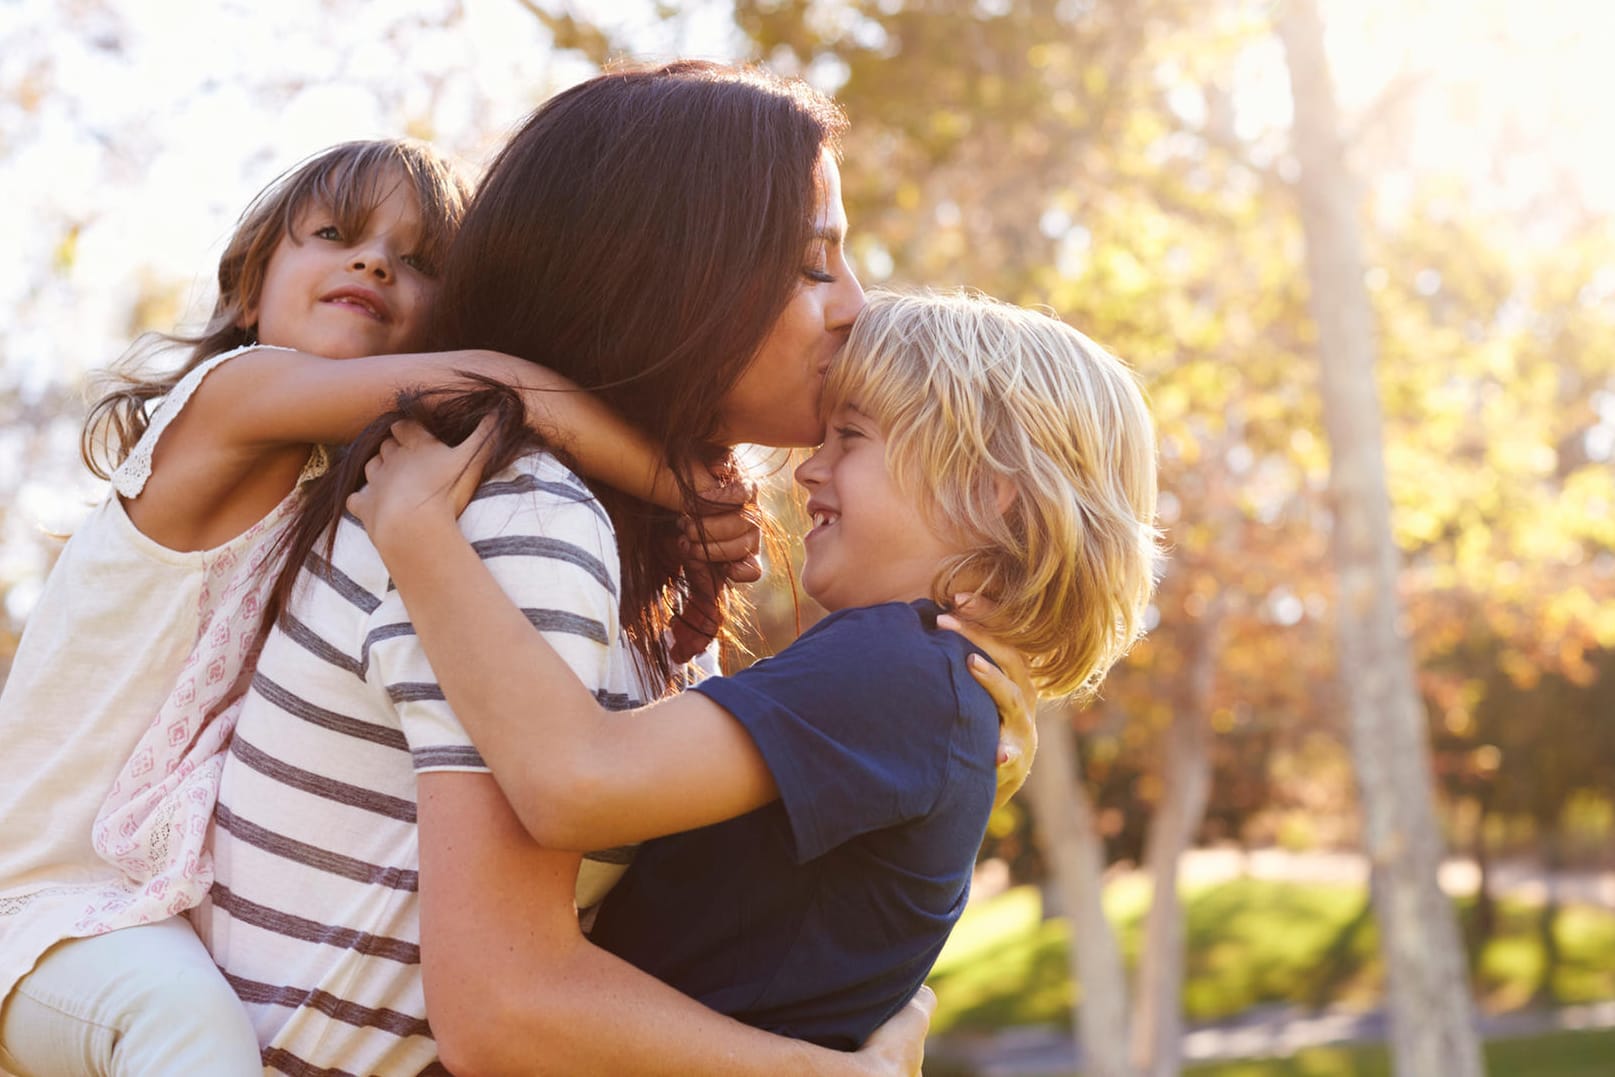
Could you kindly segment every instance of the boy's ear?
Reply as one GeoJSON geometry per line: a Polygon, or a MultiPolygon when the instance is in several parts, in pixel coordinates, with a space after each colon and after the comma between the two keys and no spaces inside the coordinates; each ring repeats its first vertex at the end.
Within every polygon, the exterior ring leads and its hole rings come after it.
{"type": "Polygon", "coordinates": [[[994,491],[996,504],[1000,515],[1007,514],[1018,498],[1019,494],[1018,488],[1009,478],[997,475],[994,479],[994,491]]]}

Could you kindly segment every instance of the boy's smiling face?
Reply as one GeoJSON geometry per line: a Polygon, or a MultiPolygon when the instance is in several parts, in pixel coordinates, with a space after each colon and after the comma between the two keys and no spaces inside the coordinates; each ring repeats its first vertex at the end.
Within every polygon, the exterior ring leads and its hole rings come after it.
{"type": "Polygon", "coordinates": [[[885,440],[877,423],[850,403],[830,413],[825,442],[794,474],[809,495],[808,509],[814,525],[804,540],[805,556],[802,579],[804,590],[828,610],[929,597],[934,579],[945,558],[959,552],[928,526],[920,503],[902,492],[889,472],[885,458],[885,440]]]}

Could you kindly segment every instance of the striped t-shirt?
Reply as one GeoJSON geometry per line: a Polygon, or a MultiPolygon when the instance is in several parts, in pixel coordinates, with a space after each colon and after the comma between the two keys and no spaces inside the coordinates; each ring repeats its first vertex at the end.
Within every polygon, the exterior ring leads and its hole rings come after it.
{"type": "MultiPolygon", "coordinates": [[[[377,551],[354,520],[342,520],[329,564],[315,556],[303,570],[288,612],[267,639],[224,772],[213,832],[216,884],[197,917],[204,940],[252,1015],[269,1070],[292,1074],[415,1074],[436,1066],[436,1052],[426,1020],[420,963],[416,773],[487,769],[447,705],[377,551]]],[[[461,519],[462,530],[513,600],[608,707],[639,705],[642,694],[634,660],[621,639],[618,611],[619,568],[613,530],[604,512],[578,479],[549,456],[535,453],[483,485],[461,519]]],[[[578,904],[593,904],[621,871],[624,857],[608,855],[585,864],[578,904]]]]}

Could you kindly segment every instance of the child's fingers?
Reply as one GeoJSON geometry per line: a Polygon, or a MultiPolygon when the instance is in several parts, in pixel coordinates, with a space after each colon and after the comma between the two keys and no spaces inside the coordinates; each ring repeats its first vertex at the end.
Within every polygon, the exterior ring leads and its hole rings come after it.
{"type": "Polygon", "coordinates": [[[1026,699],[1035,701],[1038,697],[1025,657],[1019,650],[1004,643],[981,627],[980,621],[995,611],[996,605],[990,598],[970,593],[962,593],[954,596],[952,612],[939,616],[938,625],[958,632],[984,651],[1019,686],[1026,699]]]}
{"type": "Polygon", "coordinates": [[[370,514],[373,507],[373,499],[370,486],[365,486],[351,494],[345,499],[345,507],[348,512],[357,518],[368,529],[371,523],[370,514]]]}
{"type": "Polygon", "coordinates": [[[479,479],[483,476],[496,444],[495,434],[497,430],[498,420],[494,413],[489,413],[483,417],[471,434],[462,443],[461,448],[471,445],[471,454],[467,461],[467,467],[473,469],[479,479]]]}
{"type": "Polygon", "coordinates": [[[709,563],[719,563],[739,561],[758,554],[760,546],[760,537],[755,531],[730,540],[716,540],[710,537],[705,541],[693,540],[685,535],[678,538],[679,549],[685,558],[709,563]]]}
{"type": "Polygon", "coordinates": [[[375,483],[386,468],[387,461],[389,456],[399,451],[399,445],[389,437],[381,442],[376,452],[365,464],[364,473],[367,483],[375,483]]]}
{"type": "Polygon", "coordinates": [[[763,572],[760,560],[755,556],[751,556],[728,563],[725,567],[725,572],[731,581],[737,583],[755,583],[762,578],[763,572]]]}
{"type": "Polygon", "coordinates": [[[988,693],[999,713],[1001,728],[996,760],[998,785],[995,807],[1001,807],[1008,802],[1024,783],[1028,775],[1037,750],[1037,734],[1034,704],[1014,681],[980,655],[973,654],[968,661],[970,672],[988,693]]]}
{"type": "Polygon", "coordinates": [[[726,512],[733,508],[755,501],[757,493],[755,484],[742,481],[732,481],[707,487],[697,486],[699,498],[697,508],[705,512],[726,512]]]}
{"type": "Polygon", "coordinates": [[[972,676],[988,693],[1000,714],[1001,722],[1001,738],[997,762],[1001,766],[1011,765],[1023,757],[1035,754],[1037,736],[1034,712],[1019,686],[999,668],[977,655],[972,655],[967,663],[972,676]]]}
{"type": "Polygon", "coordinates": [[[409,447],[436,440],[426,428],[413,420],[397,420],[389,427],[389,437],[400,445],[409,447]]]}
{"type": "Polygon", "coordinates": [[[730,512],[703,517],[699,521],[689,516],[681,517],[680,524],[682,533],[692,541],[699,541],[704,535],[708,540],[728,541],[750,534],[757,535],[760,542],[760,526],[752,516],[744,512],[730,512]]]}
{"type": "Polygon", "coordinates": [[[697,467],[690,473],[696,496],[692,509],[696,515],[709,515],[727,513],[756,502],[757,488],[755,483],[742,480],[730,479],[721,482],[703,467],[697,467]]]}

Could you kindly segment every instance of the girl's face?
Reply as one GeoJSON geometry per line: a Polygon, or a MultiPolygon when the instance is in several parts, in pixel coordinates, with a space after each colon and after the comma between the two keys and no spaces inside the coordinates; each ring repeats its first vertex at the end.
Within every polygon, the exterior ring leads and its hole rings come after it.
{"type": "Polygon", "coordinates": [[[929,597],[933,582],[945,559],[960,551],[930,529],[919,502],[905,494],[893,479],[885,459],[886,442],[876,421],[849,404],[834,410],[823,445],[795,471],[796,480],[808,493],[807,507],[814,525],[804,540],[805,557],[802,573],[803,589],[828,610],[929,597]]]}
{"type": "Polygon", "coordinates": [[[418,204],[411,188],[399,178],[367,217],[361,235],[343,235],[327,206],[312,204],[297,215],[292,234],[283,236],[268,262],[256,307],[243,314],[244,325],[256,323],[259,341],[334,359],[399,352],[418,327],[436,291],[436,281],[426,273],[417,253],[423,238],[418,204]]]}
{"type": "Polygon", "coordinates": [[[814,241],[804,256],[803,280],[749,365],[719,405],[719,439],[726,444],[745,442],[782,447],[817,445],[823,438],[823,420],[819,413],[819,396],[826,370],[845,341],[853,321],[865,303],[863,291],[846,260],[843,244],[847,228],[837,164],[828,152],[821,155],[819,169],[822,202],[817,211],[814,241]]]}

